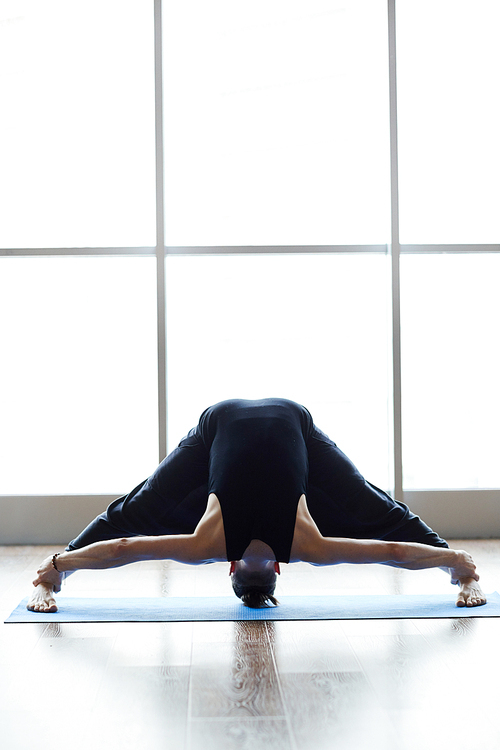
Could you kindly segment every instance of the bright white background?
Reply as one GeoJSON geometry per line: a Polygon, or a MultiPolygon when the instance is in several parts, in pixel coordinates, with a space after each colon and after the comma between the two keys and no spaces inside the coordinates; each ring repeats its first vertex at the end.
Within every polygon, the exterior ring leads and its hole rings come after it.
{"type": "Polygon", "coordinates": [[[0,234],[2,247],[82,247],[155,245],[154,120],[154,72],[152,3],[141,0],[43,0],[2,0],[0,7],[0,99],[2,110],[0,129],[0,234]]]}
{"type": "Polygon", "coordinates": [[[0,346],[3,364],[0,370],[0,485],[2,494],[114,493],[130,489],[151,473],[157,462],[157,393],[155,263],[154,258],[56,257],[3,258],[0,279],[0,346]]]}
{"type": "Polygon", "coordinates": [[[500,46],[498,42],[500,30],[500,3],[496,0],[481,0],[472,4],[466,0],[397,0],[398,138],[399,142],[400,238],[402,243],[500,243],[500,138],[500,46]]]}
{"type": "Polygon", "coordinates": [[[402,258],[402,325],[403,335],[402,366],[403,370],[404,486],[409,489],[426,488],[462,488],[497,487],[500,483],[500,440],[498,427],[500,423],[500,355],[498,343],[498,325],[500,318],[500,296],[497,291],[500,275],[500,254],[471,255],[413,255],[402,258]]]}
{"type": "MultiPolygon", "coordinates": [[[[388,72],[386,3],[381,0],[324,0],[241,3],[164,0],[165,235],[167,245],[339,245],[389,243],[388,72]]],[[[102,248],[155,246],[153,2],[149,0],[90,0],[86,2],[4,0],[0,7],[0,247],[5,248],[102,248]]],[[[372,482],[389,485],[390,311],[387,257],[366,253],[320,254],[167,257],[167,345],[170,449],[210,403],[225,398],[282,395],[305,403],[318,423],[349,454],[372,482]]],[[[121,493],[142,480],[157,462],[156,289],[153,257],[1,257],[0,288],[1,493],[121,493]]],[[[397,0],[401,242],[407,243],[499,243],[499,5],[495,0],[415,2],[397,0]]],[[[407,489],[499,487],[497,304],[498,254],[410,255],[402,257],[403,437],[404,479],[407,489]]]]}
{"type": "Polygon", "coordinates": [[[265,255],[221,257],[171,257],[167,259],[169,432],[171,448],[196,423],[201,412],[210,404],[229,398],[285,397],[303,403],[310,411],[317,425],[331,437],[373,481],[386,488],[389,484],[389,409],[387,384],[389,379],[389,261],[386,255],[337,255],[265,255]]]}
{"type": "Polygon", "coordinates": [[[271,245],[387,243],[389,236],[389,155],[386,2],[381,0],[256,0],[250,4],[229,0],[188,0],[164,4],[166,232],[166,245],[271,245]]]}

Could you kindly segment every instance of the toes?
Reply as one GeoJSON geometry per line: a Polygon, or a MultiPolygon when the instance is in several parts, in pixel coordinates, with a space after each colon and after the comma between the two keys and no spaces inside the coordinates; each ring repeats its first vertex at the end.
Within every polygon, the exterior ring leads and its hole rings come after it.
{"type": "Polygon", "coordinates": [[[57,605],[55,599],[51,599],[47,601],[32,601],[28,602],[26,606],[29,611],[40,613],[52,613],[57,611],[57,605]]]}
{"type": "Polygon", "coordinates": [[[485,596],[479,595],[466,595],[462,592],[457,598],[456,605],[458,607],[471,607],[480,606],[486,604],[487,600],[485,596]]]}
{"type": "Polygon", "coordinates": [[[483,593],[479,591],[477,591],[473,594],[471,594],[470,598],[471,602],[471,606],[480,606],[485,604],[487,600],[483,593]]]}

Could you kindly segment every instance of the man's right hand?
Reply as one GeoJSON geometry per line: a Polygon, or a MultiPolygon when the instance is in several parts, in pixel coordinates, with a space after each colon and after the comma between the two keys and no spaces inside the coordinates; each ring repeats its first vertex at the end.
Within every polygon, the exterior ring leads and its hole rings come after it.
{"type": "Polygon", "coordinates": [[[465,579],[472,579],[476,581],[479,581],[479,576],[476,572],[476,566],[470,554],[462,550],[455,550],[456,554],[456,560],[454,566],[450,568],[451,582],[454,584],[458,583],[465,579]]]}

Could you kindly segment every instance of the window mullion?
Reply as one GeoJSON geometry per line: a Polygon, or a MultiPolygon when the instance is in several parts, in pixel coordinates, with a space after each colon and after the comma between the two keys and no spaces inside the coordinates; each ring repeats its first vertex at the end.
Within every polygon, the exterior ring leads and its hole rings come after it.
{"type": "Polygon", "coordinates": [[[392,357],[393,379],[393,428],[394,492],[395,498],[401,502],[403,496],[402,463],[402,398],[401,375],[401,339],[400,316],[400,262],[399,217],[398,162],[397,119],[396,39],[395,0],[388,0],[389,77],[390,127],[390,173],[391,195],[391,255],[392,295],[392,357]]]}
{"type": "Polygon", "coordinates": [[[163,126],[162,24],[162,0],[155,0],[154,5],[155,61],[155,145],[156,167],[156,233],[157,283],[157,329],[158,351],[158,399],[159,457],[160,463],[167,454],[167,408],[166,337],[165,271],[164,183],[163,126]]]}

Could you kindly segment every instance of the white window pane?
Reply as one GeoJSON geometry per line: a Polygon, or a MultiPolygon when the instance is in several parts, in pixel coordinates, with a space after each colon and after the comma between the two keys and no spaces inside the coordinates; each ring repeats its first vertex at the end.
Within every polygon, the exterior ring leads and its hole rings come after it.
{"type": "Polygon", "coordinates": [[[498,179],[500,163],[500,46],[498,42],[500,26],[500,3],[496,0],[483,0],[472,4],[463,0],[397,0],[397,10],[399,180],[400,200],[401,241],[407,243],[498,243],[500,235],[500,183],[498,179]]]}
{"type": "Polygon", "coordinates": [[[311,412],[316,422],[351,458],[370,480],[384,487],[388,487],[388,269],[386,256],[320,255],[256,255],[213,257],[167,257],[169,438],[171,449],[196,421],[208,405],[230,398],[286,397],[304,404],[311,412]]]}
{"type": "Polygon", "coordinates": [[[120,493],[128,490],[150,474],[157,462],[157,401],[155,295],[155,258],[42,258],[2,258],[0,280],[0,348],[3,364],[0,370],[1,415],[0,430],[0,494],[120,493]]]}
{"type": "Polygon", "coordinates": [[[500,442],[498,426],[500,422],[500,357],[498,343],[500,256],[496,254],[404,256],[402,260],[402,325],[404,482],[406,489],[500,487],[500,442]]]}
{"type": "Polygon", "coordinates": [[[0,5],[0,99],[3,108],[0,123],[0,204],[2,212],[0,246],[7,247],[139,246],[155,244],[154,67],[153,3],[142,0],[88,0],[84,2],[61,0],[10,0],[0,5]]]}
{"type": "Polygon", "coordinates": [[[227,0],[167,0],[164,11],[166,228],[167,245],[387,243],[388,234],[388,165],[387,23],[385,0],[323,0],[238,3],[227,0]]]}

